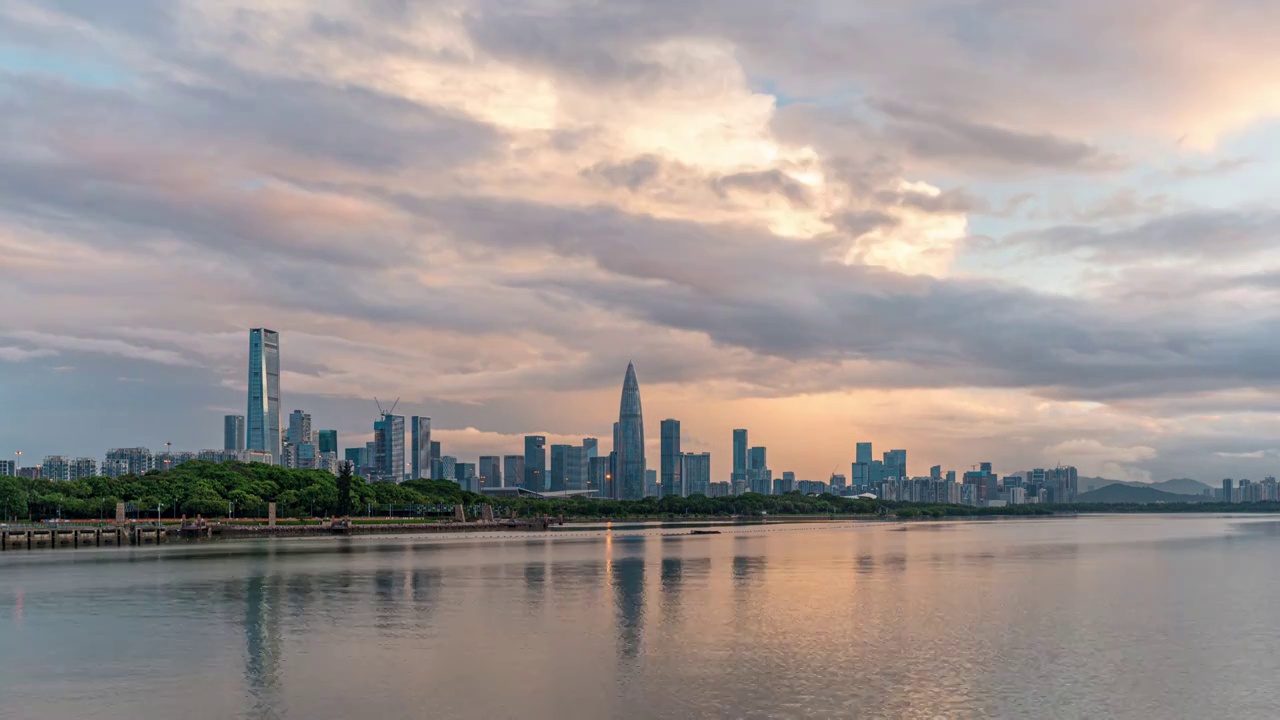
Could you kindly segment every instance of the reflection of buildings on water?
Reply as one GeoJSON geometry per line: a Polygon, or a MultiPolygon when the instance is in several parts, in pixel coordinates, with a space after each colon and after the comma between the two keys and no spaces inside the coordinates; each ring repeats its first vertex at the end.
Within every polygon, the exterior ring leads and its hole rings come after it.
{"type": "Polygon", "coordinates": [[[644,611],[644,578],[645,570],[644,559],[640,557],[619,559],[612,562],[610,575],[615,597],[616,616],[618,631],[619,655],[624,658],[634,658],[639,655],[644,611]]]}
{"type": "Polygon", "coordinates": [[[246,645],[245,654],[245,678],[252,705],[246,712],[246,717],[261,719],[277,718],[279,702],[279,667],[282,651],[280,591],[278,583],[269,583],[263,576],[259,575],[247,579],[244,596],[245,609],[244,628],[246,645]]]}

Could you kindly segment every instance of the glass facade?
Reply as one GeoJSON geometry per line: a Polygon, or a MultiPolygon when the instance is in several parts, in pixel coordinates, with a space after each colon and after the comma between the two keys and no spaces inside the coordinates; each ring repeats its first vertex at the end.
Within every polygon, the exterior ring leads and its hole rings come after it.
{"type": "Polygon", "coordinates": [[[644,498],[646,494],[646,464],[642,408],[637,376],[633,364],[629,362],[624,380],[620,403],[619,420],[615,428],[615,451],[617,455],[617,477],[615,483],[619,499],[635,500],[644,498]]]}
{"type": "Polygon", "coordinates": [[[233,451],[241,451],[245,449],[245,417],[238,415],[228,415],[224,417],[224,450],[233,451]]]}
{"type": "Polygon", "coordinates": [[[411,429],[410,450],[411,478],[415,479],[430,478],[432,471],[432,461],[431,418],[422,416],[412,416],[410,424],[411,429]]]}
{"type": "Polygon", "coordinates": [[[281,422],[279,373],[280,369],[280,355],[279,334],[274,331],[260,328],[250,330],[249,370],[248,375],[248,411],[246,417],[246,449],[271,453],[274,462],[279,462],[281,455],[281,422]]]}
{"type": "Polygon", "coordinates": [[[687,488],[683,479],[680,422],[674,419],[666,419],[660,423],[660,471],[661,493],[664,497],[670,495],[683,496],[687,495],[687,488]]]}
{"type": "Polygon", "coordinates": [[[539,492],[547,489],[546,480],[546,438],[542,436],[526,436],[524,448],[524,487],[529,490],[539,492]]]}

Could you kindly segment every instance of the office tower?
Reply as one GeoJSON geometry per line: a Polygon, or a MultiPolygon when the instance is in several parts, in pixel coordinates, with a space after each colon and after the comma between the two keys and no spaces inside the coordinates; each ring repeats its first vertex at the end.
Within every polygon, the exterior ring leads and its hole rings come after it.
{"type": "Polygon", "coordinates": [[[945,480],[950,483],[956,483],[956,471],[952,470],[947,470],[945,480]]]}
{"type": "MultiPolygon", "coordinates": [[[[438,441],[430,441],[430,466],[429,477],[432,479],[446,479],[441,471],[441,443],[438,441]]],[[[523,472],[520,477],[522,482],[523,477],[523,472]]]]}
{"type": "Polygon", "coordinates": [[[378,478],[385,481],[402,482],[405,471],[405,417],[384,412],[380,420],[374,422],[374,467],[378,478]]]}
{"type": "Polygon", "coordinates": [[[616,481],[621,499],[630,500],[641,499],[646,496],[646,462],[642,409],[638,381],[633,363],[628,362],[620,402],[619,419],[616,426],[614,448],[617,453],[616,481]]]}
{"type": "Polygon", "coordinates": [[[658,479],[658,474],[656,469],[645,469],[645,487],[646,497],[657,497],[660,492],[660,487],[658,479]]]}
{"type": "Polygon", "coordinates": [[[746,491],[762,494],[771,494],[773,490],[771,474],[768,469],[766,457],[766,448],[762,446],[749,448],[747,463],[747,476],[746,491]]]}
{"type": "Polygon", "coordinates": [[[320,469],[320,458],[316,444],[311,442],[305,442],[295,446],[291,446],[294,464],[292,465],[297,469],[320,469]]]}
{"type": "Polygon", "coordinates": [[[296,448],[304,444],[313,443],[311,415],[296,409],[289,415],[289,422],[286,436],[288,444],[294,447],[295,451],[293,456],[294,462],[290,467],[297,467],[297,455],[296,448]]]}
{"type": "Polygon", "coordinates": [[[855,462],[862,464],[869,465],[872,461],[873,451],[871,442],[857,442],[856,448],[855,462]]]}
{"type": "Polygon", "coordinates": [[[366,448],[360,447],[358,448],[347,448],[344,452],[344,456],[345,460],[353,465],[353,472],[359,472],[355,469],[366,467],[368,464],[368,457],[366,448]]]}
{"type": "Polygon", "coordinates": [[[318,451],[322,454],[331,453],[336,456],[339,451],[337,430],[319,430],[316,435],[317,439],[316,442],[318,451]]]}
{"type": "Polygon", "coordinates": [[[69,480],[82,480],[98,476],[97,467],[97,463],[94,458],[86,457],[80,457],[70,461],[69,472],[69,480]]]}
{"type": "Polygon", "coordinates": [[[565,490],[576,491],[583,491],[588,489],[589,459],[588,451],[592,448],[585,446],[571,446],[566,456],[565,481],[565,490]]]}
{"type": "Polygon", "coordinates": [[[453,478],[463,490],[471,492],[479,492],[476,463],[456,462],[454,468],[454,474],[453,478]]]}
{"type": "Polygon", "coordinates": [[[612,474],[611,467],[612,455],[608,456],[597,456],[588,458],[588,489],[590,497],[611,497],[612,474]]]}
{"type": "Polygon", "coordinates": [[[1047,471],[1045,475],[1045,484],[1050,491],[1051,501],[1055,503],[1068,504],[1075,502],[1078,485],[1078,474],[1075,467],[1067,466],[1061,466],[1047,471]]]}
{"type": "Polygon", "coordinates": [[[444,479],[456,481],[456,474],[457,458],[452,456],[442,456],[439,460],[440,469],[441,471],[439,479],[444,479]]]}
{"type": "Polygon", "coordinates": [[[883,454],[883,461],[884,471],[887,476],[891,478],[895,478],[904,479],[908,477],[907,470],[906,450],[890,450],[883,454]]]}
{"type": "Polygon", "coordinates": [[[152,454],[147,448],[137,447],[139,448],[119,448],[110,450],[106,455],[107,461],[116,460],[125,461],[126,473],[140,476],[152,469],[152,454]]]}
{"type": "Polygon", "coordinates": [[[549,490],[553,492],[567,490],[569,457],[574,448],[569,445],[559,444],[551,446],[549,478],[549,490]]]}
{"type": "Polygon", "coordinates": [[[993,471],[993,464],[990,462],[981,462],[979,465],[979,471],[984,473],[991,474],[993,471]]]}
{"type": "Polygon", "coordinates": [[[829,477],[829,484],[833,494],[842,495],[846,494],[846,492],[848,485],[848,480],[846,476],[842,474],[833,474],[829,477]]]}
{"type": "MultiPolygon", "coordinates": [[[[498,488],[503,486],[502,475],[502,458],[499,456],[480,456],[478,464],[478,478],[480,489],[489,488],[498,488]]],[[[426,455],[429,462],[429,448],[426,455]]]]}
{"type": "Polygon", "coordinates": [[[70,461],[64,456],[53,455],[45,457],[41,465],[43,477],[50,480],[57,481],[68,481],[70,478],[70,461]]]}
{"type": "Polygon", "coordinates": [[[279,333],[271,330],[259,328],[250,330],[249,368],[248,377],[248,411],[246,417],[246,449],[269,452],[277,463],[281,455],[280,359],[279,333]]]}
{"type": "Polygon", "coordinates": [[[735,429],[733,432],[733,460],[732,472],[734,475],[741,474],[745,479],[745,474],[748,468],[748,431],[745,429],[735,429]]]}
{"type": "Polygon", "coordinates": [[[930,468],[930,478],[934,480],[941,480],[942,476],[942,469],[940,465],[935,465],[930,468]]]}
{"type": "Polygon", "coordinates": [[[288,442],[294,445],[299,445],[313,441],[312,432],[311,416],[307,413],[296,409],[289,415],[289,422],[286,437],[288,442]]]}
{"type": "Polygon", "coordinates": [[[415,479],[430,478],[432,466],[431,418],[423,416],[412,416],[410,420],[410,445],[409,450],[411,467],[410,478],[415,479]]]}
{"type": "Polygon", "coordinates": [[[224,418],[224,450],[233,451],[241,451],[245,449],[245,420],[244,416],[236,415],[226,415],[224,418]]]}
{"type": "Polygon", "coordinates": [[[687,492],[682,476],[682,465],[681,434],[680,421],[673,419],[666,419],[660,422],[660,446],[661,496],[665,497],[669,495],[686,496],[687,492]]]}
{"type": "Polygon", "coordinates": [[[542,436],[524,436],[524,487],[530,491],[539,492],[547,490],[546,479],[546,438],[542,436]]]}
{"type": "Polygon", "coordinates": [[[4,459],[0,459],[0,476],[8,477],[12,477],[16,475],[16,461],[4,459]]]}
{"type": "Polygon", "coordinates": [[[1221,501],[1225,503],[1229,503],[1233,501],[1233,480],[1229,478],[1222,480],[1221,487],[1221,501]]]}
{"type": "Polygon", "coordinates": [[[688,496],[699,495],[710,496],[711,490],[711,472],[710,468],[711,457],[709,452],[699,453],[684,453],[681,457],[682,463],[681,474],[686,492],[688,496]]]}
{"type": "Polygon", "coordinates": [[[523,486],[524,478],[524,455],[507,455],[503,457],[503,466],[502,477],[503,487],[519,487],[523,486]]]}
{"type": "Polygon", "coordinates": [[[593,437],[588,437],[582,439],[582,446],[584,449],[588,461],[592,458],[599,456],[598,447],[598,439],[593,437]]]}

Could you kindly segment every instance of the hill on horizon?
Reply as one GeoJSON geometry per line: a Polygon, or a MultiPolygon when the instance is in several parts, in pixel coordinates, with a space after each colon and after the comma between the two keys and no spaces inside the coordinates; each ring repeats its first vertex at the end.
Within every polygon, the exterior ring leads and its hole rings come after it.
{"type": "Polygon", "coordinates": [[[1188,478],[1178,478],[1157,482],[1150,483],[1138,481],[1122,481],[1099,477],[1080,477],[1077,484],[1082,490],[1092,485],[1099,490],[1109,485],[1118,484],[1138,488],[1149,488],[1164,492],[1183,495],[1200,496],[1212,487],[1200,481],[1188,478]]]}
{"type": "Polygon", "coordinates": [[[1096,490],[1079,494],[1075,501],[1080,503],[1129,504],[1174,503],[1199,502],[1204,500],[1203,496],[1166,492],[1154,488],[1153,484],[1137,483],[1132,484],[1116,482],[1096,490]]]}

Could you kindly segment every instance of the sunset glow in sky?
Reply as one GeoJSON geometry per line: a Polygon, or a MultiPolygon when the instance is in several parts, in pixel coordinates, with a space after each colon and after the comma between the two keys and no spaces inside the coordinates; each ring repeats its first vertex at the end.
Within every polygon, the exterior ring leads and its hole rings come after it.
{"type": "Polygon", "coordinates": [[[682,420],[686,450],[713,452],[713,480],[727,479],[732,427],[747,427],[776,470],[815,480],[848,470],[856,440],[908,449],[911,473],[992,461],[1002,473],[1063,463],[1119,480],[1255,478],[1280,471],[1280,234],[1280,55],[1274,47],[1280,4],[1181,0],[1034,4],[1012,0],[570,2],[558,0],[234,0],[9,0],[0,12],[0,452],[97,456],[111,446],[220,447],[223,414],[243,414],[249,327],[281,331],[285,412],[301,407],[348,445],[368,440],[378,398],[401,398],[399,412],[431,416],[448,455],[517,453],[523,433],[609,441],[628,358],[638,370],[649,439],[666,416],[682,420]]]}

